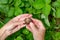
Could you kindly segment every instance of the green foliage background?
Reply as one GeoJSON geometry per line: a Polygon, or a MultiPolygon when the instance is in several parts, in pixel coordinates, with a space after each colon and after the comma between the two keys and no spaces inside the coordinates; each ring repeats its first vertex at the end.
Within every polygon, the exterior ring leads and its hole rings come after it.
{"type": "MultiPolygon", "coordinates": [[[[46,28],[46,31],[45,40],[60,40],[60,0],[0,0],[0,28],[5,24],[11,19],[14,17],[15,17],[22,14],[29,13],[27,14],[32,14],[33,15],[33,19],[34,18],[41,20],[46,28]]],[[[33,37],[31,32],[25,28],[22,28],[22,29],[18,31],[10,36],[5,39],[7,40],[33,40],[33,37]]]]}

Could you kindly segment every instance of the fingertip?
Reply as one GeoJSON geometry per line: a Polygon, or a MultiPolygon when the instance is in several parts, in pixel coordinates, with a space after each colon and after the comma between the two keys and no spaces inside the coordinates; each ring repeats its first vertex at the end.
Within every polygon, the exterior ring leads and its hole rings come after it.
{"type": "Polygon", "coordinates": [[[38,23],[42,24],[42,21],[37,19],[31,18],[33,21],[33,23],[39,24],[38,23]]]}
{"type": "Polygon", "coordinates": [[[30,27],[34,30],[35,29],[35,25],[31,22],[30,23],[30,27]]]}
{"type": "Polygon", "coordinates": [[[26,28],[30,31],[32,32],[32,30],[29,25],[26,25],[26,28]]]}
{"type": "Polygon", "coordinates": [[[37,27],[37,28],[41,29],[39,28],[44,28],[43,23],[39,20],[32,18],[33,22],[37,27]]]}
{"type": "Polygon", "coordinates": [[[32,14],[21,14],[20,17],[25,16],[32,16],[32,14]]]}
{"type": "Polygon", "coordinates": [[[30,22],[30,26],[33,26],[33,24],[34,23],[30,22]]]}

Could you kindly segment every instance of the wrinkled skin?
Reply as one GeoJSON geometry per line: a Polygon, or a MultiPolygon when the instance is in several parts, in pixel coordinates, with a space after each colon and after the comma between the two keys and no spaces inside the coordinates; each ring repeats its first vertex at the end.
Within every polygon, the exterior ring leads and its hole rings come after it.
{"type": "Polygon", "coordinates": [[[27,27],[26,28],[30,30],[33,34],[34,40],[44,40],[45,32],[45,28],[40,20],[35,19],[31,18],[32,20],[33,21],[29,23],[31,24],[26,25],[27,27]]]}
{"type": "Polygon", "coordinates": [[[5,40],[5,38],[14,33],[22,28],[26,26],[26,28],[32,32],[33,34],[34,40],[44,40],[45,29],[41,21],[37,20],[38,19],[33,19],[31,14],[22,14],[24,15],[20,15],[12,19],[0,29],[0,40],[5,40]],[[25,24],[25,21],[23,21],[27,18],[31,18],[32,22],[28,23],[30,24],[25,24]]]}

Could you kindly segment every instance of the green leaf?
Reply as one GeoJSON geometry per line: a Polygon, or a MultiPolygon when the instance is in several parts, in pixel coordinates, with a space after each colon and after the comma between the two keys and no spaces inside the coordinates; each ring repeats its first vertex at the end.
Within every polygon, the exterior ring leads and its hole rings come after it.
{"type": "Polygon", "coordinates": [[[44,0],[35,0],[34,4],[33,2],[33,7],[36,9],[40,9],[44,7],[44,0]]]}
{"type": "Polygon", "coordinates": [[[53,9],[52,7],[53,13],[54,18],[56,15],[55,16],[56,11],[54,7],[53,9]]]}
{"type": "Polygon", "coordinates": [[[26,2],[25,7],[28,7],[26,8],[30,7],[30,4],[28,2],[26,2]]]}
{"type": "Polygon", "coordinates": [[[25,29],[23,29],[22,33],[26,35],[30,34],[29,33],[29,30],[25,29]]]}
{"type": "Polygon", "coordinates": [[[4,13],[7,13],[9,10],[9,6],[7,5],[0,5],[0,11],[4,13]]]}
{"type": "Polygon", "coordinates": [[[60,0],[56,0],[59,2],[60,2],[60,0]]]}
{"type": "Polygon", "coordinates": [[[48,18],[45,18],[44,20],[46,25],[50,26],[50,24],[48,18]]]}
{"type": "Polygon", "coordinates": [[[49,17],[46,17],[43,13],[41,16],[41,19],[44,19],[45,24],[48,26],[50,26],[50,24],[48,18],[49,17]]]}
{"type": "Polygon", "coordinates": [[[14,0],[9,0],[9,4],[10,3],[14,0]]]}
{"type": "Polygon", "coordinates": [[[15,16],[17,16],[23,13],[23,11],[18,7],[16,7],[15,10],[15,16]]]}
{"type": "Polygon", "coordinates": [[[26,8],[26,11],[30,13],[35,13],[35,8],[34,10],[31,6],[30,8],[26,8]]]}
{"type": "Polygon", "coordinates": [[[10,9],[7,14],[8,17],[13,17],[14,13],[14,8],[12,7],[10,7],[10,9]]]}
{"type": "Polygon", "coordinates": [[[20,36],[19,36],[14,40],[22,40],[24,39],[20,36]]]}
{"type": "Polygon", "coordinates": [[[41,12],[41,10],[36,10],[36,12],[35,10],[36,14],[40,14],[41,12]]]}
{"type": "Polygon", "coordinates": [[[52,5],[57,8],[59,8],[60,6],[60,2],[56,1],[52,4],[52,5]]]}
{"type": "Polygon", "coordinates": [[[47,18],[48,16],[49,15],[51,10],[51,6],[50,5],[46,5],[42,10],[42,12],[47,18]]]}
{"type": "Polygon", "coordinates": [[[23,2],[18,6],[23,7],[24,5],[24,3],[23,2]]]}
{"type": "Polygon", "coordinates": [[[54,40],[60,40],[60,32],[56,32],[54,36],[53,35],[54,40]]]}
{"type": "Polygon", "coordinates": [[[7,4],[8,0],[0,0],[0,4],[7,4]]]}
{"type": "Polygon", "coordinates": [[[49,40],[47,39],[51,40],[52,39],[53,40],[52,35],[54,35],[54,31],[47,30],[45,34],[45,40],[49,40]]]}
{"type": "Polygon", "coordinates": [[[0,21],[0,28],[3,28],[1,27],[5,24],[4,23],[0,21]]]}
{"type": "Polygon", "coordinates": [[[60,8],[57,8],[56,13],[56,17],[59,18],[60,18],[60,8]]]}
{"type": "Polygon", "coordinates": [[[5,18],[3,22],[4,23],[6,24],[11,18],[5,18]]]}
{"type": "Polygon", "coordinates": [[[45,0],[46,5],[47,4],[50,4],[51,2],[51,0],[45,0]]]}
{"type": "Polygon", "coordinates": [[[19,6],[20,5],[22,1],[20,0],[14,0],[14,4],[15,2],[14,6],[19,6]]]}
{"type": "Polygon", "coordinates": [[[30,34],[25,37],[29,40],[35,40],[33,38],[33,34],[32,33],[28,33],[30,34]]]}
{"type": "Polygon", "coordinates": [[[32,5],[34,2],[34,0],[29,0],[29,3],[32,5]]]}

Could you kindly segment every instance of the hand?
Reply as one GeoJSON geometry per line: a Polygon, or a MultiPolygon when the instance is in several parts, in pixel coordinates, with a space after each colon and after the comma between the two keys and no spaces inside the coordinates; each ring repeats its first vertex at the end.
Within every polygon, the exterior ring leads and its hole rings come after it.
{"type": "Polygon", "coordinates": [[[20,15],[16,17],[11,20],[5,25],[0,29],[0,37],[1,39],[0,40],[3,40],[8,36],[14,33],[24,27],[25,26],[24,22],[25,24],[24,20],[27,18],[29,18],[33,16],[29,14],[22,14],[24,15],[20,15]]]}
{"type": "Polygon", "coordinates": [[[34,40],[44,40],[45,32],[45,28],[42,23],[42,22],[36,19],[33,19],[32,17],[32,22],[29,22],[31,23],[27,25],[26,28],[30,30],[33,34],[34,40]]]}

